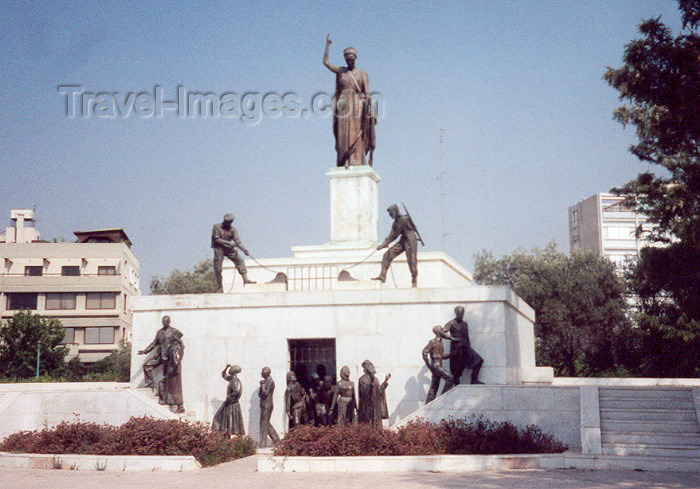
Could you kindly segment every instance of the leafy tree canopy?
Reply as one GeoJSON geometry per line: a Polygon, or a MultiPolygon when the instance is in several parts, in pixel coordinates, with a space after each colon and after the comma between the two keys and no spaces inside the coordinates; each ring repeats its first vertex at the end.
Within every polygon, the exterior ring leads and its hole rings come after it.
{"type": "Polygon", "coordinates": [[[167,278],[153,277],[150,286],[150,292],[155,295],[174,294],[192,294],[213,293],[217,291],[217,283],[213,268],[213,262],[209,259],[205,259],[194,266],[193,270],[184,272],[177,269],[173,270],[167,278]]]}
{"type": "Polygon", "coordinates": [[[679,5],[684,23],[684,31],[675,37],[659,18],[646,20],[638,27],[642,37],[631,42],[625,48],[622,68],[608,68],[604,77],[610,85],[619,91],[620,98],[629,103],[616,109],[613,116],[624,125],[635,125],[638,143],[631,146],[631,152],[643,161],[661,166],[661,173],[646,172],[615,191],[620,194],[633,196],[639,209],[656,227],[650,237],[656,241],[669,242],[677,239],[697,247],[700,243],[700,116],[700,38],[696,30],[700,17],[700,8],[698,0],[680,0],[679,5]]]}
{"type": "Polygon", "coordinates": [[[37,352],[37,345],[41,346],[40,361],[40,374],[60,375],[64,367],[64,359],[68,352],[67,346],[61,344],[66,332],[58,319],[35,315],[28,311],[22,311],[14,314],[12,318],[0,327],[0,376],[12,378],[27,378],[35,375],[37,352]]]}
{"type": "Polygon", "coordinates": [[[609,260],[596,257],[591,253],[579,253],[569,256],[557,250],[553,243],[542,250],[536,248],[529,253],[520,250],[496,260],[490,252],[484,251],[475,256],[475,282],[484,285],[504,285],[509,287],[535,309],[536,358],[539,365],[552,366],[557,375],[574,376],[587,376],[611,373],[618,367],[619,357],[626,349],[625,343],[630,326],[626,316],[626,304],[623,296],[625,287],[615,272],[614,266],[609,260]]]}

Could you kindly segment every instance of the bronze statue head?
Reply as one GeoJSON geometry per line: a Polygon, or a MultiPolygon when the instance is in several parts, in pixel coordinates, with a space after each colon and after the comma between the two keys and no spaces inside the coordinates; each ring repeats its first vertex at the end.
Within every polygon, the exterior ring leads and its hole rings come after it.
{"type": "Polygon", "coordinates": [[[456,306],[454,310],[456,319],[460,321],[462,321],[464,314],[464,308],[461,306],[456,306]]]}
{"type": "Polygon", "coordinates": [[[163,328],[166,328],[170,326],[171,320],[169,316],[168,315],[164,315],[166,316],[163,316],[162,321],[163,328]]]}
{"type": "Polygon", "coordinates": [[[376,374],[376,369],[371,361],[367,359],[368,360],[366,360],[362,362],[362,366],[365,372],[372,374],[376,374]]]}
{"type": "Polygon", "coordinates": [[[347,64],[350,69],[354,68],[356,57],[357,59],[357,52],[355,48],[351,47],[346,47],[343,52],[345,60],[347,64]]]}
{"type": "Polygon", "coordinates": [[[446,331],[444,330],[442,326],[438,325],[437,325],[432,328],[433,333],[440,337],[444,339],[451,339],[451,335],[446,331]]]}
{"type": "Polygon", "coordinates": [[[298,382],[295,374],[293,371],[289,371],[291,372],[288,372],[286,378],[287,384],[294,383],[298,382]]]}
{"type": "Polygon", "coordinates": [[[241,372],[242,370],[240,366],[236,365],[232,365],[229,369],[228,371],[229,375],[234,375],[241,372]]]}
{"type": "Polygon", "coordinates": [[[391,204],[387,209],[387,211],[392,218],[394,219],[400,215],[399,207],[395,204],[391,204]]]}
{"type": "Polygon", "coordinates": [[[267,378],[271,375],[271,371],[270,367],[264,366],[266,367],[263,367],[261,372],[261,376],[266,379],[267,378]]]}
{"type": "Polygon", "coordinates": [[[349,381],[350,374],[350,370],[348,366],[343,366],[340,371],[341,380],[342,379],[347,381],[348,379],[349,381]]]}

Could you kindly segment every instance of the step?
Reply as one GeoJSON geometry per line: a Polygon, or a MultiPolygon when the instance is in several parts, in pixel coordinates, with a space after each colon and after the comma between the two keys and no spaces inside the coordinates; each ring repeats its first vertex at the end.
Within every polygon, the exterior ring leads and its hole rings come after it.
{"type": "Polygon", "coordinates": [[[647,445],[670,446],[683,446],[694,447],[700,449],[700,434],[694,433],[665,433],[643,432],[638,431],[632,432],[615,432],[613,433],[605,431],[601,433],[601,439],[602,443],[618,444],[634,444],[647,445]]]}
{"type": "Polygon", "coordinates": [[[600,414],[601,422],[605,421],[623,421],[627,420],[634,421],[658,421],[697,422],[697,417],[694,410],[682,409],[684,410],[655,410],[633,409],[606,409],[600,408],[600,414]]]}
{"type": "Polygon", "coordinates": [[[600,426],[602,430],[606,432],[632,432],[636,431],[641,432],[668,433],[695,433],[700,434],[700,427],[696,420],[688,421],[672,421],[667,419],[649,420],[609,420],[601,418],[600,426]]]}
{"type": "Polygon", "coordinates": [[[628,388],[599,388],[599,395],[601,399],[624,398],[639,398],[672,399],[688,399],[692,400],[692,393],[691,389],[685,388],[660,388],[650,389],[628,388]]]}
{"type": "Polygon", "coordinates": [[[646,409],[651,410],[655,409],[662,410],[684,410],[695,411],[694,403],[692,399],[673,399],[651,398],[620,398],[608,399],[600,398],[599,405],[601,409],[646,409]]]}
{"type": "Polygon", "coordinates": [[[630,455],[662,457],[696,458],[700,458],[700,448],[696,448],[684,446],[663,446],[655,445],[623,444],[619,443],[613,444],[603,443],[602,450],[603,455],[609,455],[626,456],[630,455]]]}

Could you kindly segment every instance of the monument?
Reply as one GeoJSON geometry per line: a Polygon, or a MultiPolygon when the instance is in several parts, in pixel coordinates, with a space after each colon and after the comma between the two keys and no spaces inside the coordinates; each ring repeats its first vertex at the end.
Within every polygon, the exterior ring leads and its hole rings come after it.
{"type": "MultiPolygon", "coordinates": [[[[328,242],[291,246],[291,256],[242,260],[250,283],[236,279],[242,270],[232,260],[222,260],[222,294],[140,296],[133,303],[133,349],[142,348],[152,340],[161,316],[170,315],[187,337],[188,354],[182,364],[185,408],[198,420],[209,422],[220,406],[221,388],[219,367],[233,357],[244,371],[258,371],[263,364],[275,372],[289,372],[287,389],[261,391],[260,379],[241,377],[242,391],[252,393],[239,399],[240,409],[253,438],[275,438],[266,430],[268,412],[271,424],[284,427],[284,431],[311,418],[305,392],[312,385],[312,374],[320,372],[319,379],[338,379],[338,366],[343,366],[330,410],[340,423],[354,422],[355,416],[374,425],[398,423],[425,405],[432,375],[420,356],[426,342],[425,324],[434,324],[435,318],[449,316],[456,306],[464,306],[464,321],[469,321],[469,344],[485,359],[478,378],[491,386],[552,382],[552,369],[535,367],[533,326],[535,313],[508,288],[473,286],[471,273],[443,251],[416,251],[413,226],[406,224],[385,245],[398,238],[404,253],[396,253],[386,268],[385,281],[373,280],[384,261],[378,251],[379,175],[370,164],[374,135],[337,119],[335,153],[328,155],[330,234],[328,242]],[[380,372],[391,372],[391,386],[374,377],[374,366],[362,360],[372,358],[380,372]],[[357,404],[351,378],[358,378],[357,404]],[[358,140],[357,146],[343,135],[353,133],[358,140]],[[280,273],[288,278],[284,281],[275,280],[280,273]],[[272,412],[272,404],[285,407],[272,412]]],[[[365,82],[355,87],[350,76],[367,81],[354,65],[355,51],[346,51],[346,67],[336,73],[336,97],[354,97],[351,102],[371,105],[364,96],[369,88],[365,82]]],[[[407,216],[396,209],[391,218],[407,224],[407,216]]],[[[145,378],[138,373],[132,380],[132,387],[142,386],[145,378]]],[[[132,356],[132,372],[140,371],[140,363],[132,356]]],[[[328,421],[328,405],[324,403],[322,416],[328,421]]],[[[451,354],[442,367],[450,370],[451,354]]],[[[312,165],[302,171],[314,171],[312,165]]]]}

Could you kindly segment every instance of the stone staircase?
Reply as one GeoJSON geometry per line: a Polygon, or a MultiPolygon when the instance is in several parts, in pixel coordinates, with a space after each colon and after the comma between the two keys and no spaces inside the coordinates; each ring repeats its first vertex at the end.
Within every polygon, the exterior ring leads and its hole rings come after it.
{"type": "Polygon", "coordinates": [[[691,388],[668,388],[656,387],[652,389],[615,387],[600,387],[599,392],[600,422],[603,455],[696,458],[700,460],[700,430],[691,388]]]}
{"type": "Polygon", "coordinates": [[[187,421],[192,422],[196,421],[196,413],[192,411],[187,411],[180,414],[171,412],[168,406],[160,404],[157,396],[151,388],[140,387],[132,390],[133,394],[153,408],[155,410],[162,414],[163,418],[168,419],[179,419],[183,421],[187,421]]]}

